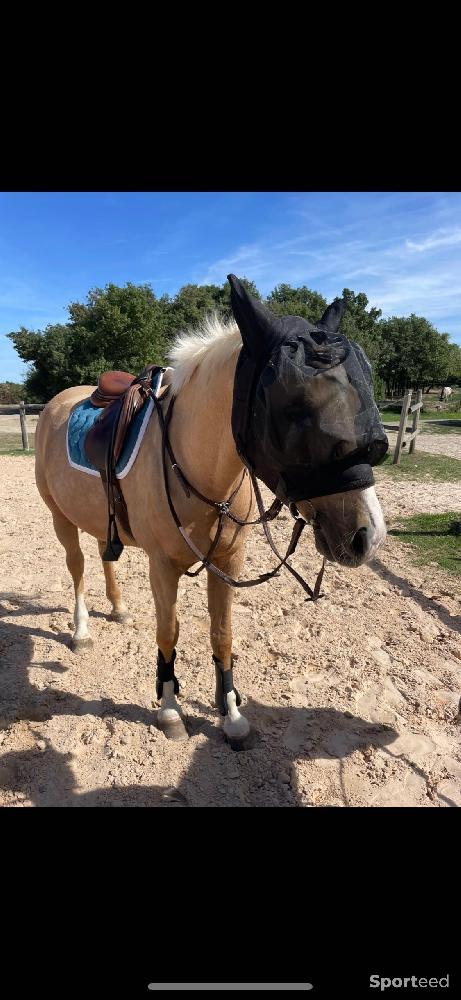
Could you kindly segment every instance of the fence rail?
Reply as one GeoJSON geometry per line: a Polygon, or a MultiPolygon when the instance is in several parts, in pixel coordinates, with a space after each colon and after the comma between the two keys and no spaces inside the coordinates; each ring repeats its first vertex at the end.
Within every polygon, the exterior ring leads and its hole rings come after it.
{"type": "Polygon", "coordinates": [[[24,404],[18,403],[16,404],[0,405],[0,415],[20,415],[21,407],[26,414],[39,414],[44,408],[45,404],[24,404]]]}

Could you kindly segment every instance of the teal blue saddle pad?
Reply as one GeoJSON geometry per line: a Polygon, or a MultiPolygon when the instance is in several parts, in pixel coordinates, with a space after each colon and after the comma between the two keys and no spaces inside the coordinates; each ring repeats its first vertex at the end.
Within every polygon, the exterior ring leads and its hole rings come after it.
{"type": "MultiPolygon", "coordinates": [[[[84,440],[87,432],[101,414],[102,409],[93,406],[88,398],[76,406],[69,417],[67,429],[67,451],[69,464],[74,468],[92,475],[99,475],[98,471],[88,458],[84,448],[84,440]]],[[[122,479],[131,469],[136,458],[154,406],[152,399],[148,398],[142,407],[135,416],[129,428],[116,469],[117,478],[122,479]]],[[[152,383],[152,389],[156,394],[160,386],[163,373],[161,371],[152,383]]]]}

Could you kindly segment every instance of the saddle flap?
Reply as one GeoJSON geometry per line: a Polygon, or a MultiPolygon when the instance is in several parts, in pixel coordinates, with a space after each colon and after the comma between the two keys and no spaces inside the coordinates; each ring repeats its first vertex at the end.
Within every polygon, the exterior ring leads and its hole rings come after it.
{"type": "Polygon", "coordinates": [[[89,460],[100,472],[106,469],[107,456],[115,437],[117,426],[124,400],[122,396],[105,407],[86,435],[84,443],[84,448],[89,460]]]}

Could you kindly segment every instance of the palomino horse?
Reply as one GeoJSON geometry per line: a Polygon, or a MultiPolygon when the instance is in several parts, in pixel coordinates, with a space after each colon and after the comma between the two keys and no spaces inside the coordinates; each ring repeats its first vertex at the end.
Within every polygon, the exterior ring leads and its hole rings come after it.
{"type": "MultiPolygon", "coordinates": [[[[268,352],[269,334],[260,318],[274,317],[249,295],[234,278],[234,315],[237,289],[247,311],[245,321],[222,321],[212,316],[197,331],[179,336],[169,356],[173,367],[170,390],[176,404],[168,433],[175,459],[189,482],[206,497],[224,501],[239,488],[232,502],[232,511],[242,522],[252,519],[255,510],[251,476],[243,474],[244,466],[233,436],[231,418],[236,367],[243,347],[254,358],[268,352]]],[[[157,674],[160,678],[158,724],[168,738],[188,738],[176,696],[178,688],[173,666],[179,629],[176,610],[178,579],[198,561],[175,525],[163,480],[162,439],[158,415],[153,411],[134,464],[123,482],[123,493],[129,514],[132,538],[119,526],[121,542],[142,548],[149,558],[150,580],[156,610],[157,674]]],[[[72,409],[92,393],[94,386],[78,386],[60,392],[44,407],[36,432],[36,481],[39,492],[51,512],[56,535],[63,546],[75,589],[73,650],[79,651],[92,645],[84,593],[84,560],[79,541],[78,528],[97,539],[101,557],[104,551],[107,528],[107,500],[101,480],[69,466],[65,433],[72,409]]],[[[357,566],[371,559],[387,534],[382,513],[373,485],[315,496],[308,492],[309,500],[295,500],[299,513],[307,521],[315,510],[317,548],[330,559],[346,566],[357,566]]],[[[232,683],[232,588],[220,577],[207,569],[211,649],[222,676],[222,694],[216,699],[224,719],[224,732],[234,748],[242,747],[251,727],[239,709],[240,699],[232,683]]],[[[201,553],[207,553],[216,530],[218,511],[193,494],[187,495],[169,466],[168,478],[172,502],[186,534],[201,553]]],[[[348,434],[349,409],[344,404],[354,393],[341,370],[333,368],[324,379],[312,379],[316,407],[329,408],[343,446],[348,434]]],[[[213,565],[232,578],[238,577],[243,567],[245,542],[249,528],[227,519],[212,558],[213,565]]],[[[113,562],[103,562],[107,597],[112,606],[111,618],[119,623],[129,619],[115,575],[113,562]]],[[[314,330],[318,341],[327,325],[326,314],[315,328],[299,318],[288,317],[314,330]]],[[[289,443],[291,431],[288,426],[281,441],[289,443]]],[[[303,428],[302,418],[295,413],[296,428],[303,428]]],[[[322,444],[322,433],[314,435],[322,444]]]]}

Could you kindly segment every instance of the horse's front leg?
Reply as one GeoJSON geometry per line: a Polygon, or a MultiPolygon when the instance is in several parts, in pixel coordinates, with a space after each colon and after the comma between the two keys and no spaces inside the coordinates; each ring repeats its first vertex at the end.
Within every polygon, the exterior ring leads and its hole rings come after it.
{"type": "Polygon", "coordinates": [[[114,566],[113,562],[108,562],[104,561],[103,557],[107,542],[104,540],[98,540],[98,547],[105,577],[106,587],[106,595],[112,606],[110,618],[116,622],[124,624],[132,624],[133,620],[123,600],[120,587],[117,582],[114,566]]]}
{"type": "MultiPolygon", "coordinates": [[[[233,682],[232,641],[232,608],[233,592],[231,588],[208,570],[208,606],[211,622],[210,634],[216,678],[216,704],[220,713],[224,718],[224,732],[233,750],[245,749],[250,731],[249,723],[239,710],[241,700],[233,682]]],[[[231,575],[240,571],[241,559],[233,565],[226,565],[225,571],[231,575]]]]}
{"type": "Polygon", "coordinates": [[[188,738],[180,708],[175,696],[179,690],[179,686],[174,669],[176,654],[175,648],[179,633],[179,626],[176,614],[177,593],[179,574],[175,568],[169,561],[154,557],[150,559],[150,581],[156,609],[156,636],[158,649],[156,690],[160,706],[157,717],[157,724],[168,739],[183,740],[188,738]]]}

